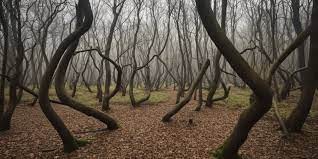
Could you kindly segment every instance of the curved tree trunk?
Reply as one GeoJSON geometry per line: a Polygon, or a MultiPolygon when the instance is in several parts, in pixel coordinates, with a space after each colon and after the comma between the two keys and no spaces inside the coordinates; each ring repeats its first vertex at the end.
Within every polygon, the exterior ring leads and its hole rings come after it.
{"type": "MultiPolygon", "coordinates": [[[[39,91],[39,103],[43,112],[50,122],[55,129],[62,140],[64,147],[64,152],[71,152],[78,149],[78,144],[76,140],[71,133],[67,128],[64,123],[54,110],[51,105],[49,99],[49,88],[52,81],[53,75],[59,62],[65,51],[69,46],[72,42],[77,40],[84,34],[88,31],[91,25],[93,20],[93,16],[89,1],[87,0],[78,0],[78,12],[84,16],[84,20],[83,24],[72,33],[65,38],[61,43],[57,49],[50,62],[42,78],[39,91]]],[[[77,17],[78,22],[83,18],[77,17]]]]}
{"type": "Polygon", "coordinates": [[[255,100],[250,107],[241,114],[237,124],[231,134],[217,152],[217,157],[219,158],[232,159],[237,158],[239,147],[244,143],[247,138],[249,132],[254,125],[270,108],[272,104],[273,93],[270,87],[265,80],[261,79],[257,73],[252,69],[244,59],[226,36],[219,25],[211,9],[211,0],[196,0],[197,8],[198,11],[203,24],[205,27],[208,34],[223,55],[235,71],[241,78],[244,82],[248,84],[253,91],[256,96],[255,100]]]}
{"type": "MultiPolygon", "coordinates": [[[[112,63],[117,71],[117,74],[116,85],[113,91],[109,93],[105,96],[104,95],[104,100],[108,101],[109,102],[111,98],[115,96],[116,95],[118,91],[120,91],[122,79],[122,69],[116,62],[112,60],[108,57],[102,54],[103,53],[99,50],[101,49],[96,49],[97,53],[104,59],[102,60],[106,60],[111,63],[112,63]]],[[[104,110],[110,110],[108,109],[107,109],[101,108],[104,110]]],[[[108,107],[109,108],[109,104],[108,107]]]]}
{"type": "Polygon", "coordinates": [[[65,88],[65,84],[64,82],[66,69],[68,64],[70,60],[73,55],[72,54],[74,51],[67,51],[61,60],[58,68],[57,69],[55,82],[55,86],[57,95],[62,102],[76,110],[81,112],[89,116],[91,116],[99,120],[104,123],[108,126],[108,129],[113,130],[118,128],[118,126],[115,120],[105,114],[94,109],[86,106],[85,105],[74,100],[66,94],[65,88]]]}
{"type": "Polygon", "coordinates": [[[173,109],[166,114],[165,115],[162,119],[163,122],[169,122],[172,116],[173,116],[179,111],[190,101],[195,90],[197,88],[201,81],[206,71],[210,65],[210,61],[208,60],[206,60],[199,74],[195,80],[192,84],[189,90],[184,98],[178,103],[176,105],[173,109]]]}
{"type": "Polygon", "coordinates": [[[90,107],[85,106],[85,105],[76,101],[67,95],[66,91],[65,90],[65,74],[70,61],[72,58],[77,47],[79,39],[75,41],[70,45],[60,61],[58,66],[56,70],[55,85],[56,92],[59,99],[64,103],[72,108],[85,114],[89,116],[91,116],[99,120],[107,125],[108,129],[113,130],[118,128],[116,121],[107,115],[94,109],[90,107]]]}
{"type": "MultiPolygon", "coordinates": [[[[116,25],[120,14],[123,8],[124,4],[126,0],[124,0],[117,4],[117,1],[114,1],[114,4],[112,8],[113,16],[114,16],[112,21],[108,37],[107,38],[105,54],[105,55],[108,59],[110,55],[111,46],[113,39],[113,37],[115,30],[116,25]],[[119,11],[117,11],[117,9],[119,6],[119,11]]],[[[102,110],[108,110],[110,109],[109,104],[111,97],[110,98],[111,75],[111,70],[109,61],[105,61],[105,73],[106,77],[105,82],[105,88],[103,100],[102,105],[102,110]]]]}
{"type": "Polygon", "coordinates": [[[296,73],[305,71],[308,68],[306,67],[299,69],[293,72],[286,80],[280,92],[280,98],[283,100],[285,100],[289,95],[290,90],[292,86],[293,78],[296,74],[296,73]]]}
{"type": "Polygon", "coordinates": [[[136,100],[134,96],[134,91],[133,93],[134,85],[134,78],[137,73],[138,70],[136,58],[136,51],[138,36],[140,28],[141,19],[140,15],[143,3],[145,2],[140,0],[136,2],[134,2],[136,7],[137,19],[136,30],[134,34],[134,40],[132,53],[133,61],[132,72],[130,76],[129,83],[129,89],[128,91],[130,98],[131,103],[133,107],[135,107],[139,106],[142,102],[147,101],[150,97],[150,93],[151,92],[147,91],[147,96],[137,101],[136,100]]]}
{"type": "Polygon", "coordinates": [[[222,87],[224,91],[224,95],[220,97],[218,97],[212,100],[214,102],[220,101],[221,100],[225,100],[229,95],[231,88],[231,86],[230,86],[227,88],[226,84],[221,80],[220,79],[222,87]]]}
{"type": "Polygon", "coordinates": [[[134,85],[134,78],[137,72],[137,69],[134,69],[130,77],[129,82],[129,91],[128,89],[129,93],[128,91],[129,94],[131,103],[133,107],[137,107],[138,106],[142,103],[146,101],[150,98],[150,90],[146,90],[147,95],[144,97],[138,100],[135,99],[134,92],[133,93],[134,85]]]}

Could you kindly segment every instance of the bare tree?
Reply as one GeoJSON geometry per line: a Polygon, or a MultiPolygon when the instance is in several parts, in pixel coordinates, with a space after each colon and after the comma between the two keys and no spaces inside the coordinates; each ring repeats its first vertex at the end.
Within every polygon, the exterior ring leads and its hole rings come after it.
{"type": "MultiPolygon", "coordinates": [[[[292,20],[295,31],[298,36],[303,30],[302,24],[300,20],[300,1],[298,0],[291,0],[292,14],[292,20]]],[[[305,55],[305,43],[304,43],[300,45],[297,50],[298,50],[298,67],[299,69],[304,67],[306,66],[305,55]]],[[[302,81],[304,80],[304,72],[300,72],[302,81]]]]}
{"type": "Polygon", "coordinates": [[[221,148],[215,153],[218,158],[234,158],[238,157],[238,150],[243,143],[246,139],[250,130],[257,121],[270,109],[272,104],[273,94],[270,84],[272,80],[273,75],[279,67],[279,66],[293,50],[297,48],[306,38],[309,32],[301,34],[281,55],[273,64],[269,72],[267,80],[263,80],[248,64],[243,58],[230,41],[222,31],[214,16],[213,17],[213,12],[210,7],[210,0],[196,0],[197,6],[198,11],[202,21],[209,35],[212,40],[220,50],[220,51],[227,60],[232,67],[236,72],[242,79],[252,89],[254,94],[251,101],[251,106],[242,113],[237,124],[231,134],[225,142],[221,148]]]}
{"type": "Polygon", "coordinates": [[[172,116],[173,116],[179,111],[190,101],[195,90],[197,88],[201,81],[207,69],[210,65],[210,61],[208,60],[206,60],[203,66],[195,80],[192,84],[189,90],[189,91],[185,97],[178,103],[176,105],[173,109],[166,114],[165,115],[162,119],[163,122],[169,122],[172,116]]]}
{"type": "MultiPolygon", "coordinates": [[[[222,54],[218,51],[216,55],[213,64],[214,62],[214,77],[207,97],[206,104],[207,107],[211,107],[213,103],[213,98],[215,94],[218,87],[219,82],[221,75],[220,61],[221,57],[222,54]]],[[[221,27],[224,33],[226,34],[226,23],[227,5],[227,0],[222,0],[222,10],[221,23],[221,27]]],[[[215,1],[214,5],[215,9],[217,8],[217,4],[215,0],[214,3],[215,1]]],[[[216,13],[214,13],[215,17],[216,15],[216,13]]],[[[216,12],[216,10],[214,11],[216,12]]]]}
{"type": "MultiPolygon", "coordinates": [[[[5,18],[6,16],[4,8],[4,1],[1,1],[0,6],[0,22],[2,27],[2,31],[4,39],[4,44],[2,62],[2,66],[1,73],[2,75],[6,75],[7,69],[7,60],[9,44],[9,40],[8,23],[6,18],[5,18]]],[[[1,77],[0,88],[0,119],[2,119],[3,111],[4,113],[5,99],[5,77],[1,77]]]]}
{"type": "Polygon", "coordinates": [[[9,1],[8,3],[11,25],[12,32],[13,36],[13,42],[16,47],[14,48],[14,52],[16,53],[15,57],[14,72],[12,80],[10,81],[9,94],[9,102],[7,110],[5,111],[0,120],[0,130],[3,131],[10,129],[11,121],[12,116],[17,105],[19,100],[18,95],[17,89],[22,77],[21,78],[22,70],[22,66],[24,54],[24,47],[22,39],[22,21],[20,9],[20,1],[18,0],[14,0],[16,1],[9,1]]]}
{"type": "MultiPolygon", "coordinates": [[[[112,6],[113,18],[110,29],[107,39],[106,44],[105,56],[108,57],[109,57],[111,49],[111,45],[113,40],[113,36],[115,31],[115,29],[118,19],[126,1],[127,0],[122,0],[118,2],[117,0],[114,0],[112,6]]],[[[106,74],[105,87],[104,95],[102,105],[102,110],[108,110],[110,109],[109,104],[110,98],[109,98],[111,82],[111,72],[110,63],[107,61],[105,61],[105,69],[106,67],[105,74],[106,74]]]]}
{"type": "Polygon", "coordinates": [[[304,79],[303,85],[302,92],[297,106],[293,111],[288,118],[286,122],[287,128],[292,132],[299,132],[302,128],[307,117],[310,111],[312,104],[314,95],[317,88],[318,74],[318,66],[317,62],[318,56],[316,52],[318,51],[318,16],[318,3],[317,1],[313,1],[312,15],[311,18],[312,26],[312,30],[310,36],[310,44],[309,59],[307,68],[304,72],[303,81],[304,79]]]}
{"type": "Polygon", "coordinates": [[[93,17],[92,11],[88,0],[78,0],[78,11],[79,13],[76,21],[80,22],[84,18],[84,22],[73,32],[64,39],[59,46],[52,58],[42,78],[39,93],[39,103],[43,112],[58,133],[63,143],[65,152],[71,152],[77,149],[80,143],[75,139],[71,133],[67,128],[61,119],[56,113],[53,109],[50,103],[48,93],[49,88],[52,81],[53,75],[57,67],[59,62],[65,51],[73,42],[78,40],[82,35],[88,31],[92,23],[93,17]]]}

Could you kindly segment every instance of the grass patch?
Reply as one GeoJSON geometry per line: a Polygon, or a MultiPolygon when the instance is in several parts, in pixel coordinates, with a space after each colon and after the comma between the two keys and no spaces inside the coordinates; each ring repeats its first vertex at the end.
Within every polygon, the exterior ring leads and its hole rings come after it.
{"type": "MultiPolygon", "coordinates": [[[[249,98],[252,91],[247,88],[245,89],[232,87],[228,98],[224,100],[216,102],[216,104],[225,107],[232,109],[246,109],[249,105],[249,98]]],[[[96,97],[97,87],[95,86],[90,86],[93,91],[91,94],[84,85],[78,85],[76,95],[74,99],[88,106],[96,108],[101,105],[96,97]]],[[[278,103],[278,108],[281,116],[286,119],[290,114],[297,104],[300,94],[299,90],[295,92],[292,92],[288,99],[278,103]]],[[[171,97],[171,90],[161,90],[152,92],[150,98],[143,104],[154,105],[160,103],[167,102],[171,97]]],[[[127,89],[127,95],[123,97],[120,91],[111,99],[110,104],[130,105],[130,100],[127,89]]],[[[21,104],[27,104],[32,102],[34,98],[33,96],[26,92],[24,92],[21,100],[21,104]]],[[[318,117],[318,100],[315,99],[312,108],[310,112],[310,117],[318,117]]],[[[142,98],[147,95],[145,93],[142,89],[135,88],[134,91],[135,97],[137,100],[142,98]]],[[[54,86],[50,86],[49,93],[50,99],[58,100],[55,90],[54,86]]],[[[224,95],[223,89],[217,89],[215,97],[219,97],[224,95]]],[[[9,98],[9,90],[7,87],[5,90],[5,103],[7,103],[9,98]]],[[[70,95],[73,91],[69,89],[69,86],[66,86],[67,93],[70,95]]],[[[208,93],[207,89],[203,91],[204,100],[208,93]]],[[[269,113],[274,114],[273,107],[269,113]]],[[[111,90],[113,90],[115,86],[111,86],[111,90]]],[[[37,93],[39,90],[33,90],[37,93]]],[[[317,93],[315,97],[317,99],[317,93]]],[[[104,86],[101,87],[104,88],[104,86]]]]}
{"type": "MultiPolygon", "coordinates": [[[[224,159],[222,156],[224,155],[223,148],[223,146],[220,147],[214,151],[211,151],[210,154],[211,155],[213,159],[224,159]]],[[[237,154],[233,159],[244,159],[239,155],[237,154]]]]}
{"type": "MultiPolygon", "coordinates": [[[[250,89],[232,88],[231,88],[229,96],[225,100],[219,101],[216,102],[217,105],[219,105],[227,107],[233,109],[247,108],[249,105],[249,97],[251,93],[252,93],[250,89]]],[[[218,89],[216,92],[215,98],[220,97],[222,97],[224,94],[223,89],[218,89]]],[[[205,89],[203,93],[204,97],[205,99],[209,91],[206,90],[205,89]]]]}
{"type": "MultiPolygon", "coordinates": [[[[153,91],[155,92],[151,92],[151,95],[148,101],[145,102],[145,104],[155,104],[165,102],[169,100],[169,96],[167,92],[165,91],[153,91]]],[[[117,94],[111,101],[111,103],[124,104],[130,104],[130,98],[128,94],[125,96],[120,95],[122,94],[117,94]]],[[[134,93],[136,100],[138,100],[146,96],[146,95],[143,90],[137,89],[136,90],[135,88],[134,93]]]]}

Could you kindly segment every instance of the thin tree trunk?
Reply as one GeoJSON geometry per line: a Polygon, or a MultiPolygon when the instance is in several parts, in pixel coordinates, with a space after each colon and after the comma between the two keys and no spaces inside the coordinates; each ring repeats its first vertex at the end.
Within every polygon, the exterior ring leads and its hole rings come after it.
{"type": "MultiPolygon", "coordinates": [[[[220,64],[221,55],[222,55],[218,49],[217,54],[215,58],[214,65],[215,72],[214,70],[214,77],[212,81],[211,87],[208,94],[206,102],[206,106],[210,108],[212,107],[213,102],[213,98],[217,90],[219,83],[221,75],[221,71],[220,64]]],[[[221,27],[225,35],[226,33],[226,22],[227,0],[222,0],[222,14],[221,23],[221,27]]],[[[216,5],[216,3],[214,4],[216,5]]],[[[216,8],[216,6],[214,7],[216,8]]]]}
{"type": "MultiPolygon", "coordinates": [[[[118,19],[123,7],[126,0],[124,0],[119,4],[115,3],[118,1],[114,1],[114,6],[112,7],[113,15],[114,16],[111,25],[108,37],[107,38],[105,54],[105,55],[108,59],[110,55],[111,45],[113,40],[113,36],[115,31],[115,29],[118,19]],[[119,11],[117,11],[117,9],[119,6],[119,11]]],[[[111,98],[109,98],[110,96],[111,77],[111,70],[109,61],[105,61],[105,73],[106,77],[105,82],[105,88],[104,95],[102,103],[102,110],[110,110],[109,103],[109,102],[111,98]]]]}
{"type": "Polygon", "coordinates": [[[173,116],[179,111],[190,101],[195,90],[197,88],[201,81],[206,71],[210,65],[210,61],[208,60],[206,60],[196,79],[195,80],[192,84],[189,90],[184,98],[178,103],[176,105],[173,109],[166,114],[165,115],[162,119],[163,122],[169,122],[172,116],[173,116]]]}

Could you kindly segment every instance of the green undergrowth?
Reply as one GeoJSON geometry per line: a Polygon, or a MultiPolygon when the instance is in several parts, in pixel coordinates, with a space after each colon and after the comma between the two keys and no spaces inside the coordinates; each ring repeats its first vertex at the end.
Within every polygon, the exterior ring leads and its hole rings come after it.
{"type": "MultiPolygon", "coordinates": [[[[84,87],[79,87],[75,97],[75,99],[83,103],[88,105],[95,106],[100,105],[97,98],[96,97],[96,92],[93,88],[93,93],[88,92],[86,88],[84,87]]],[[[155,104],[165,102],[169,99],[169,96],[166,91],[153,91],[148,101],[147,101],[143,104],[155,104]]],[[[128,89],[127,92],[125,96],[124,95],[123,97],[121,92],[119,92],[111,99],[110,104],[115,104],[130,105],[130,99],[128,93],[128,89]]],[[[139,89],[135,88],[137,89],[134,89],[134,93],[135,97],[137,100],[142,98],[146,95],[143,90],[139,89]]]]}
{"type": "MultiPolygon", "coordinates": [[[[252,92],[249,88],[240,88],[232,87],[230,91],[229,97],[224,100],[216,102],[215,105],[232,109],[245,109],[249,107],[249,98],[252,92]]],[[[95,86],[91,86],[93,93],[89,92],[85,86],[79,85],[77,88],[76,96],[74,98],[78,101],[88,106],[93,107],[98,107],[101,105],[96,97],[97,87],[95,86]]],[[[279,112],[283,119],[287,118],[292,111],[296,107],[300,92],[293,92],[288,99],[281,102],[277,104],[279,112]]],[[[170,98],[175,98],[171,92],[172,90],[163,90],[155,91],[151,92],[150,99],[143,104],[148,105],[154,105],[160,103],[167,102],[170,98]]],[[[111,106],[116,104],[123,105],[130,105],[130,100],[127,88],[127,92],[124,97],[120,91],[112,98],[110,102],[111,106]]],[[[28,104],[33,101],[34,97],[26,92],[24,92],[21,102],[22,105],[28,104]]],[[[145,93],[142,89],[135,88],[134,91],[135,97],[137,100],[142,98],[147,95],[145,93]]],[[[313,103],[313,108],[310,112],[310,117],[318,117],[318,103],[317,101],[313,103]]],[[[54,86],[51,86],[49,93],[50,99],[58,100],[56,95],[54,86]]],[[[223,96],[223,89],[218,89],[216,93],[216,97],[220,97],[223,96]]],[[[5,94],[6,104],[8,101],[9,91],[6,89],[5,94]]],[[[204,99],[205,99],[209,91],[205,90],[203,92],[204,99]]],[[[71,94],[72,90],[71,91],[67,85],[66,87],[68,94],[71,94]]],[[[274,109],[272,108],[269,113],[274,114],[274,109]]],[[[39,90],[33,90],[37,93],[39,90]]],[[[111,91],[112,89],[115,87],[111,87],[111,91]]]]}
{"type": "MultiPolygon", "coordinates": [[[[222,157],[224,153],[223,150],[223,146],[222,146],[217,149],[213,151],[210,151],[209,153],[212,159],[225,159],[222,157]]],[[[239,155],[237,154],[234,159],[244,159],[239,155]]]]}
{"type": "Polygon", "coordinates": [[[92,143],[88,140],[84,139],[76,139],[76,142],[79,147],[80,147],[87,146],[85,145],[92,143]]]}
{"type": "MultiPolygon", "coordinates": [[[[232,87],[228,98],[224,100],[216,102],[214,103],[217,105],[231,109],[245,109],[249,107],[250,106],[249,99],[249,98],[252,93],[251,89],[245,88],[240,88],[232,87]]],[[[277,106],[280,114],[283,119],[286,119],[297,105],[298,100],[300,96],[300,92],[292,92],[290,96],[287,99],[277,103],[277,106]]],[[[318,117],[318,101],[314,102],[313,101],[313,105],[309,115],[311,117],[318,117]]],[[[223,96],[223,89],[218,89],[216,93],[216,97],[220,97],[223,96]]],[[[269,112],[272,115],[274,115],[274,108],[273,106],[269,112]]],[[[209,91],[205,90],[204,89],[203,95],[204,93],[204,97],[206,97],[209,91]]],[[[317,98],[318,96],[317,94],[315,98],[317,98]]]]}
{"type": "MultiPolygon", "coordinates": [[[[229,96],[224,100],[215,102],[216,106],[217,105],[223,106],[228,108],[233,109],[247,108],[249,105],[249,97],[251,93],[252,92],[248,89],[236,88],[231,88],[229,96]]],[[[218,89],[216,92],[215,98],[222,97],[224,94],[223,89],[218,89]]],[[[208,91],[205,90],[203,93],[204,97],[206,98],[208,91]]]]}
{"type": "MultiPolygon", "coordinates": [[[[292,92],[292,93],[287,99],[282,101],[278,103],[277,104],[278,109],[280,114],[283,119],[287,119],[288,116],[292,113],[293,109],[295,109],[300,96],[300,92],[292,92]]],[[[311,111],[310,109],[309,117],[318,117],[318,102],[314,100],[312,107],[311,111]]],[[[270,113],[274,114],[274,108],[272,108],[270,112],[270,113]]],[[[317,97],[318,96],[314,97],[317,98],[317,97]]]]}
{"type": "MultiPolygon", "coordinates": [[[[77,90],[74,99],[88,106],[95,107],[97,107],[101,105],[96,97],[97,88],[96,86],[92,86],[91,88],[93,92],[89,92],[87,88],[84,86],[77,86],[77,90]]],[[[144,102],[144,104],[152,105],[168,101],[170,98],[169,92],[166,90],[158,90],[160,91],[155,91],[151,92],[151,95],[148,101],[144,102]]],[[[112,104],[130,105],[130,99],[128,93],[128,88],[125,97],[124,95],[123,97],[121,92],[119,92],[111,99],[110,104],[112,104]]],[[[34,97],[25,91],[20,102],[23,104],[31,103],[33,101],[34,97]]],[[[135,98],[138,100],[146,96],[145,92],[141,89],[135,88],[134,91],[135,98]]],[[[52,86],[49,90],[49,95],[50,99],[57,100],[59,99],[57,98],[54,86],[52,86]]],[[[7,89],[5,94],[6,98],[6,102],[8,101],[9,97],[9,92],[7,89]]],[[[72,90],[70,90],[68,86],[66,86],[67,92],[70,96],[72,92],[72,90]]],[[[38,89],[35,89],[34,92],[38,93],[38,89]]],[[[114,87],[111,87],[112,91],[114,87]]]]}

